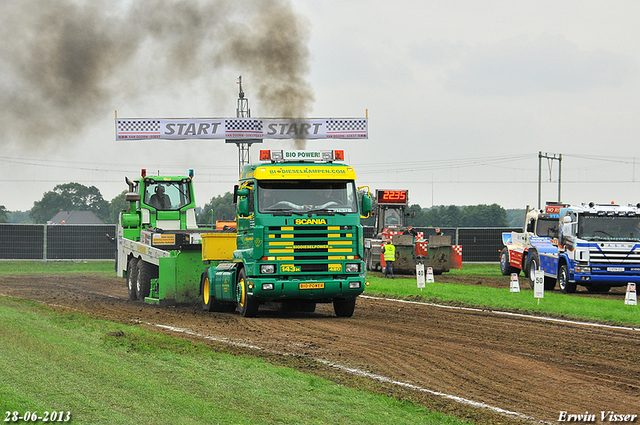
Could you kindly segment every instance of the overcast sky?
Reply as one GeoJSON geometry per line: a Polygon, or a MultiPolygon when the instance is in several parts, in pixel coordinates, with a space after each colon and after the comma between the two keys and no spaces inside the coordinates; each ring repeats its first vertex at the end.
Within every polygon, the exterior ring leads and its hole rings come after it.
{"type": "MultiPolygon", "coordinates": [[[[346,0],[246,1],[246,10],[231,10],[243,1],[207,1],[187,12],[173,0],[120,1],[105,11],[102,1],[14,1],[0,6],[3,40],[15,40],[0,48],[0,88],[2,107],[0,146],[0,204],[12,211],[29,209],[57,184],[72,182],[98,187],[107,201],[126,189],[123,176],[136,177],[142,167],[150,174],[183,174],[194,168],[198,205],[231,190],[239,172],[237,147],[219,140],[195,141],[115,142],[114,117],[145,118],[235,117],[239,74],[254,117],[268,117],[286,113],[275,104],[293,91],[305,99],[295,101],[302,114],[317,118],[369,117],[369,139],[356,141],[307,141],[307,149],[344,149],[358,176],[358,184],[375,188],[409,189],[410,203],[423,206],[497,204],[509,209],[537,205],[539,152],[552,157],[562,155],[561,196],[564,202],[639,203],[640,48],[640,1],[410,1],[346,0]]],[[[558,199],[559,160],[542,160],[542,201],[558,199]]],[[[269,141],[251,148],[251,160],[257,160],[259,148],[293,148],[292,141],[269,141]]]]}

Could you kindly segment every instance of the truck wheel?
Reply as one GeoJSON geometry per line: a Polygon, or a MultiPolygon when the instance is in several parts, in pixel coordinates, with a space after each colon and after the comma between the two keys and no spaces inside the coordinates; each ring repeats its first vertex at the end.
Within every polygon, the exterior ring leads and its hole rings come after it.
{"type": "Polygon", "coordinates": [[[534,289],[535,283],[535,271],[538,270],[540,264],[539,255],[537,252],[538,251],[534,251],[530,253],[529,266],[528,265],[529,273],[529,281],[531,289],[534,289]]]}
{"type": "Polygon", "coordinates": [[[509,257],[508,248],[504,247],[501,253],[500,259],[500,263],[501,271],[502,275],[509,276],[513,273],[519,274],[520,270],[518,268],[514,267],[509,264],[509,257]]]}
{"type": "Polygon", "coordinates": [[[333,302],[334,309],[336,316],[341,317],[351,317],[354,311],[356,302],[356,298],[354,296],[353,298],[343,299],[334,299],[333,302]]]}
{"type": "Polygon", "coordinates": [[[369,249],[365,249],[364,254],[364,258],[365,268],[367,271],[371,271],[372,270],[371,265],[371,252],[369,249]]]}
{"type": "Polygon", "coordinates": [[[257,301],[249,297],[246,279],[246,273],[244,268],[241,268],[238,274],[236,289],[236,295],[237,307],[239,312],[241,316],[246,317],[255,317],[257,314],[259,305],[257,301]]]}
{"type": "Polygon", "coordinates": [[[130,299],[134,301],[137,300],[137,281],[138,269],[137,265],[138,259],[134,257],[129,260],[127,270],[127,286],[130,299]]]}
{"type": "Polygon", "coordinates": [[[586,287],[587,291],[591,293],[607,293],[611,290],[611,286],[604,284],[595,284],[586,287]]]}
{"type": "Polygon", "coordinates": [[[544,290],[547,291],[551,291],[555,289],[556,284],[556,280],[557,279],[546,276],[544,278],[544,290]]]}
{"type": "Polygon", "coordinates": [[[210,294],[210,284],[209,277],[203,275],[202,296],[202,304],[203,310],[209,312],[213,311],[213,298],[210,294]]]}
{"type": "Polygon", "coordinates": [[[565,293],[575,293],[577,288],[577,284],[569,282],[569,278],[568,265],[564,264],[560,266],[558,277],[558,283],[562,292],[565,293]]]}
{"type": "Polygon", "coordinates": [[[136,287],[138,299],[142,301],[149,296],[150,292],[151,269],[152,265],[140,259],[137,265],[137,272],[136,287]]]}

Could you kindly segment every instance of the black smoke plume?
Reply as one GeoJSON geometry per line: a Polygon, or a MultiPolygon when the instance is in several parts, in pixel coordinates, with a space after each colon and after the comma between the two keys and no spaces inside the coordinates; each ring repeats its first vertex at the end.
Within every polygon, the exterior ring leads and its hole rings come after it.
{"type": "Polygon", "coordinates": [[[202,84],[198,91],[205,92],[216,86],[233,83],[216,78],[217,73],[231,69],[243,74],[246,88],[247,75],[251,76],[251,87],[259,89],[250,96],[260,101],[260,116],[285,117],[306,117],[313,101],[313,93],[307,81],[309,54],[307,46],[308,26],[287,0],[140,0],[105,2],[94,0],[21,0],[0,4],[0,33],[4,41],[0,46],[0,123],[3,129],[0,145],[17,144],[31,148],[67,139],[78,133],[93,120],[111,116],[118,105],[176,85],[202,84]]]}

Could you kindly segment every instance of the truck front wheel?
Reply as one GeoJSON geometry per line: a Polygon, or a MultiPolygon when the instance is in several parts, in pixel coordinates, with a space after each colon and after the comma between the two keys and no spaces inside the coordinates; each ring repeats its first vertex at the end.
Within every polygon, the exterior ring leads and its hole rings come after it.
{"type": "Polygon", "coordinates": [[[534,289],[535,283],[535,273],[538,269],[540,264],[539,255],[537,252],[538,251],[534,251],[530,253],[530,257],[528,265],[529,275],[529,281],[531,289],[534,289]]]}
{"type": "Polygon", "coordinates": [[[500,259],[501,273],[506,276],[514,273],[519,274],[520,270],[517,268],[510,265],[509,260],[509,255],[508,248],[504,247],[501,253],[500,259]]]}
{"type": "Polygon", "coordinates": [[[334,310],[337,317],[351,317],[354,311],[356,302],[356,298],[354,296],[353,298],[341,299],[336,298],[333,301],[334,310]]]}
{"type": "Polygon", "coordinates": [[[577,288],[577,284],[569,281],[569,277],[568,266],[564,264],[560,266],[558,274],[558,283],[562,292],[565,293],[575,293],[577,288]]]}
{"type": "Polygon", "coordinates": [[[236,298],[238,311],[242,317],[255,317],[258,311],[259,303],[248,295],[248,289],[246,279],[246,273],[243,267],[241,268],[238,274],[236,289],[236,298]]]}
{"type": "Polygon", "coordinates": [[[127,270],[127,285],[129,297],[133,301],[137,300],[137,281],[138,269],[137,265],[138,259],[134,257],[129,260],[127,270]]]}

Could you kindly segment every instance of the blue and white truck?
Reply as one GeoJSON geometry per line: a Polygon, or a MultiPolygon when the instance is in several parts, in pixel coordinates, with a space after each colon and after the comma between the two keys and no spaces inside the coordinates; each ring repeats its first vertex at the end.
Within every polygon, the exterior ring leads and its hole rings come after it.
{"type": "Polygon", "coordinates": [[[616,286],[626,286],[629,282],[640,283],[640,204],[624,206],[613,204],[598,204],[590,203],[576,206],[566,206],[560,209],[558,244],[554,245],[549,237],[536,237],[530,239],[531,245],[527,260],[531,286],[535,279],[534,271],[540,269],[544,271],[545,290],[554,289],[556,280],[563,293],[575,293],[578,285],[583,286],[590,292],[606,292],[616,286]]]}

